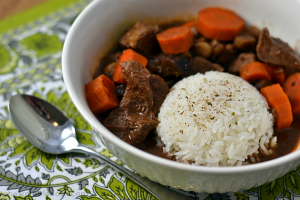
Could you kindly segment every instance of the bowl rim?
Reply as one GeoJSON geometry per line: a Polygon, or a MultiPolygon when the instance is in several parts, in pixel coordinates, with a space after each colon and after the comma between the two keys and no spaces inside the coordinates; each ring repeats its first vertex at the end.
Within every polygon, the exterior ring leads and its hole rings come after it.
{"type": "Polygon", "coordinates": [[[183,171],[195,172],[211,174],[216,174],[220,175],[225,174],[232,174],[249,173],[276,168],[282,165],[284,165],[293,161],[300,160],[300,154],[297,150],[281,157],[273,159],[268,161],[252,164],[240,166],[222,166],[217,167],[199,166],[186,164],[177,162],[156,156],[139,149],[125,142],[116,136],[103,126],[91,112],[90,110],[85,110],[80,102],[76,93],[76,89],[72,85],[73,80],[71,76],[72,73],[71,68],[67,61],[70,56],[68,52],[72,45],[72,41],[76,38],[76,32],[80,30],[80,24],[84,23],[89,13],[96,5],[100,3],[105,0],[96,0],[98,1],[93,1],[86,6],[76,19],[70,29],[67,36],[63,47],[62,56],[62,67],[63,77],[67,90],[72,101],[79,112],[88,123],[108,140],[115,145],[124,149],[130,153],[138,157],[143,160],[160,165],[174,169],[177,169],[183,171]]]}

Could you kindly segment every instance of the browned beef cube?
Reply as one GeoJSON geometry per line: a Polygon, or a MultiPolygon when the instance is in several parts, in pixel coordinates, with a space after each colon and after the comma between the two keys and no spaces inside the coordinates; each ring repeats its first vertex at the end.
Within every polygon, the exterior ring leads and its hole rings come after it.
{"type": "Polygon", "coordinates": [[[159,47],[158,43],[156,39],[156,34],[159,30],[159,26],[154,26],[144,22],[136,22],[131,29],[126,32],[124,36],[120,39],[120,44],[125,47],[127,48],[131,48],[148,55],[153,53],[159,49],[159,47]]]}
{"type": "Polygon", "coordinates": [[[154,128],[158,124],[158,120],[154,115],[152,111],[153,101],[153,94],[151,90],[150,83],[150,79],[151,75],[149,71],[139,63],[133,60],[121,62],[122,71],[127,82],[126,90],[124,96],[121,101],[119,106],[109,113],[109,115],[103,122],[104,126],[117,136],[127,143],[137,146],[141,144],[147,136],[149,131],[154,128]]]}
{"type": "Polygon", "coordinates": [[[256,47],[257,55],[258,59],[262,61],[270,64],[283,66],[287,68],[291,67],[300,70],[300,56],[286,43],[282,41],[278,38],[272,38],[269,34],[268,28],[264,28],[261,32],[259,36],[258,43],[256,47]]]}
{"type": "MultiPolygon", "coordinates": [[[[158,75],[152,74],[150,78],[150,84],[151,90],[153,94],[153,102],[152,111],[155,116],[157,116],[159,112],[161,106],[166,96],[169,92],[169,87],[166,81],[158,75]]],[[[117,85],[115,88],[116,93],[120,101],[121,101],[126,91],[126,85],[117,85]]]]}
{"type": "Polygon", "coordinates": [[[224,70],[224,68],[223,68],[218,64],[211,63],[211,62],[204,58],[199,56],[190,59],[191,70],[192,68],[193,74],[199,73],[197,72],[204,73],[208,71],[218,71],[223,72],[224,70]]]}
{"type": "Polygon", "coordinates": [[[160,108],[166,96],[169,92],[169,88],[167,84],[164,80],[164,79],[157,75],[153,74],[152,74],[150,78],[150,84],[153,95],[153,102],[152,111],[156,117],[158,115],[160,108]]]}
{"type": "Polygon", "coordinates": [[[151,57],[148,61],[147,68],[153,73],[161,76],[162,77],[174,76],[179,77],[177,76],[185,77],[191,75],[191,68],[187,59],[182,56],[178,55],[171,55],[159,54],[159,55],[151,57]]]}

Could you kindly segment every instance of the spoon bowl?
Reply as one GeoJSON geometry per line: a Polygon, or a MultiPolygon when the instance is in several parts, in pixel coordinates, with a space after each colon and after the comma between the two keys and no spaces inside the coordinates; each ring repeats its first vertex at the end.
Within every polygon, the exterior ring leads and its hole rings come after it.
{"type": "Polygon", "coordinates": [[[158,199],[176,199],[186,200],[193,199],[155,183],[128,170],[102,155],[86,147],[80,145],[76,138],[76,134],[75,129],[70,119],[69,119],[57,108],[53,105],[39,98],[23,94],[23,95],[18,94],[11,98],[9,104],[9,110],[13,121],[16,127],[26,138],[29,142],[42,151],[54,154],[60,154],[69,152],[73,152],[89,154],[102,160],[122,173],[133,181],[144,187],[158,199]]]}
{"type": "Polygon", "coordinates": [[[69,119],[57,108],[51,104],[47,102],[32,96],[24,95],[14,95],[10,100],[10,104],[9,108],[12,119],[18,130],[21,130],[22,134],[26,137],[29,142],[44,152],[56,154],[65,153],[78,146],[79,145],[76,139],[76,134],[75,129],[70,119],[69,119]]]}

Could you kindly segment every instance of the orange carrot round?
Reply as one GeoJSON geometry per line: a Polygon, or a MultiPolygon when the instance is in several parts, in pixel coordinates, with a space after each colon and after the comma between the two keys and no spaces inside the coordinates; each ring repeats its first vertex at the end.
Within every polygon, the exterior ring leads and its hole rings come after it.
{"type": "Polygon", "coordinates": [[[271,78],[274,83],[278,83],[282,85],[284,82],[286,77],[285,72],[283,68],[279,66],[271,66],[267,64],[264,64],[267,71],[271,77],[271,78]]]}
{"type": "Polygon", "coordinates": [[[118,61],[117,66],[116,64],[115,70],[113,74],[112,78],[114,82],[122,84],[126,84],[126,80],[122,72],[122,70],[120,64],[121,62],[129,60],[135,60],[139,62],[142,66],[146,67],[147,63],[147,58],[137,53],[131,49],[126,49],[128,50],[124,50],[118,61]]]}
{"type": "Polygon", "coordinates": [[[275,124],[278,129],[286,128],[290,126],[293,120],[291,105],[287,96],[279,84],[273,84],[273,85],[262,88],[261,91],[262,94],[266,99],[270,107],[273,107],[276,111],[277,115],[275,119],[275,124]]]}
{"type": "Polygon", "coordinates": [[[255,61],[248,64],[243,67],[240,73],[240,76],[245,80],[249,82],[254,82],[262,79],[266,79],[271,81],[271,77],[268,73],[265,67],[265,64],[258,62],[255,61]]]}
{"type": "Polygon", "coordinates": [[[115,91],[115,86],[114,84],[109,78],[102,74],[98,77],[92,81],[85,85],[85,93],[87,101],[88,104],[92,112],[97,115],[103,113],[112,109],[118,106],[119,105],[119,101],[115,91]]]}
{"type": "Polygon", "coordinates": [[[292,112],[295,114],[300,115],[300,73],[296,73],[294,74],[293,74],[287,78],[283,85],[283,89],[290,101],[292,108],[292,112]]]}
{"type": "Polygon", "coordinates": [[[164,54],[177,54],[182,53],[188,50],[192,47],[193,43],[193,38],[194,38],[190,27],[186,26],[182,26],[178,27],[170,28],[156,35],[156,37],[162,50],[164,54]]]}
{"type": "Polygon", "coordinates": [[[240,33],[245,29],[245,21],[239,16],[235,13],[233,11],[221,8],[215,7],[210,7],[200,11],[198,14],[197,21],[197,28],[200,33],[207,38],[212,39],[216,39],[222,41],[228,41],[233,40],[235,36],[236,36],[240,33]]]}

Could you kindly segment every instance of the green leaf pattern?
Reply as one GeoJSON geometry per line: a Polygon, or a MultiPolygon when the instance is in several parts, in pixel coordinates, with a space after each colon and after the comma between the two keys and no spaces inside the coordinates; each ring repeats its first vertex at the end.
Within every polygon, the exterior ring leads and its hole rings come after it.
{"type": "Polygon", "coordinates": [[[11,137],[7,136],[9,137],[5,140],[7,141],[4,141],[0,147],[0,150],[8,150],[14,148],[23,143],[26,141],[25,137],[21,136],[22,135],[19,135],[11,137]]]}
{"type": "Polygon", "coordinates": [[[38,149],[35,147],[32,148],[26,153],[25,158],[25,163],[27,167],[28,165],[28,167],[36,161],[38,160],[42,152],[38,149]]]}
{"type": "Polygon", "coordinates": [[[262,200],[267,198],[274,199],[278,196],[282,194],[284,191],[283,177],[281,177],[269,183],[265,184],[261,187],[260,188],[260,199],[262,200]]]}
{"type": "Polygon", "coordinates": [[[139,186],[132,181],[133,180],[127,179],[126,180],[126,189],[131,199],[138,199],[139,197],[139,186]]]}
{"type": "Polygon", "coordinates": [[[84,159],[86,160],[82,163],[86,166],[84,167],[88,167],[92,165],[94,163],[89,159],[84,159]]]}
{"type": "Polygon", "coordinates": [[[110,158],[114,156],[111,152],[110,154],[110,151],[106,149],[101,152],[99,153],[109,158],[110,158]]]}
{"type": "Polygon", "coordinates": [[[89,189],[88,188],[84,188],[84,191],[89,194],[91,193],[89,189]]]}
{"type": "Polygon", "coordinates": [[[92,196],[80,196],[79,199],[82,200],[102,200],[100,198],[92,196]]]}
{"type": "Polygon", "coordinates": [[[113,176],[108,184],[108,187],[121,199],[126,199],[128,198],[125,192],[125,189],[123,183],[114,177],[113,176]]]}
{"type": "Polygon", "coordinates": [[[48,170],[52,170],[56,156],[48,153],[42,152],[41,158],[41,162],[48,170]]]}
{"type": "Polygon", "coordinates": [[[83,144],[91,146],[95,146],[96,145],[94,141],[93,140],[93,135],[88,133],[85,133],[80,131],[76,131],[76,136],[79,142],[83,144]]]}
{"type": "Polygon", "coordinates": [[[248,200],[249,199],[249,195],[248,195],[244,193],[239,192],[235,192],[234,195],[236,198],[236,200],[248,200]]]}
{"type": "Polygon", "coordinates": [[[115,200],[117,199],[115,195],[108,189],[99,187],[99,186],[95,184],[94,186],[94,190],[97,195],[99,195],[102,199],[107,200],[115,200]]]}
{"type": "Polygon", "coordinates": [[[27,195],[23,197],[21,196],[14,196],[14,199],[17,200],[33,200],[32,196],[31,195],[27,195]]]}
{"type": "Polygon", "coordinates": [[[37,33],[35,34],[30,36],[20,41],[22,45],[23,45],[28,49],[36,52],[36,56],[39,57],[47,55],[51,55],[53,54],[61,51],[63,44],[59,39],[57,35],[50,35],[42,33],[37,33]]]}
{"type": "Polygon", "coordinates": [[[58,155],[57,156],[57,157],[59,160],[67,165],[69,165],[71,161],[70,160],[70,154],[60,154],[58,155]]]}
{"type": "Polygon", "coordinates": [[[12,49],[7,45],[2,45],[4,44],[0,45],[0,74],[6,74],[12,72],[17,66],[19,58],[18,54],[12,49]]]}
{"type": "Polygon", "coordinates": [[[283,193],[283,197],[286,197],[287,199],[291,199],[292,195],[289,191],[290,190],[286,189],[285,190],[283,193]]]}
{"type": "Polygon", "coordinates": [[[292,193],[296,194],[300,194],[300,178],[296,171],[291,171],[291,172],[285,175],[285,179],[286,187],[290,189],[292,193]]]}
{"type": "Polygon", "coordinates": [[[16,156],[21,155],[27,152],[32,146],[28,141],[26,141],[22,143],[15,147],[13,151],[9,156],[9,157],[13,157],[16,156]]]}
{"type": "Polygon", "coordinates": [[[60,171],[63,171],[61,167],[58,165],[56,165],[56,169],[60,171]]]}
{"type": "Polygon", "coordinates": [[[57,106],[58,104],[59,106],[58,102],[58,98],[56,94],[55,96],[55,93],[52,91],[51,91],[47,94],[47,98],[46,98],[48,102],[57,106]]]}

